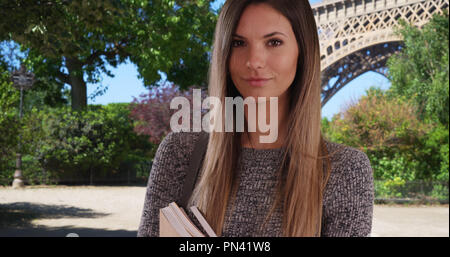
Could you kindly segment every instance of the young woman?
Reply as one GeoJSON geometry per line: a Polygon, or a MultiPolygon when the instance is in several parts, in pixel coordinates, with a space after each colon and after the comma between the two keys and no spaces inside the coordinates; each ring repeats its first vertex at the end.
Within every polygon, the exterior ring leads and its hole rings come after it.
{"type": "MultiPolygon", "coordinates": [[[[227,0],[222,9],[216,27],[211,65],[209,72],[209,96],[216,96],[224,102],[225,97],[277,97],[278,101],[278,135],[277,140],[271,143],[261,143],[260,136],[265,135],[257,125],[256,132],[210,132],[207,148],[190,204],[195,205],[203,212],[208,222],[219,236],[369,236],[371,232],[373,207],[373,178],[370,163],[366,155],[359,150],[323,140],[320,129],[321,105],[320,55],[317,29],[311,8],[307,0],[274,0],[260,1],[227,0]]],[[[186,172],[194,146],[202,132],[172,132],[167,135],[158,148],[150,174],[138,236],[159,236],[159,209],[165,207],[171,202],[180,200],[186,172]]],[[[246,120],[250,119],[247,107],[244,112],[246,120]]],[[[271,114],[267,108],[267,121],[271,114]]]]}

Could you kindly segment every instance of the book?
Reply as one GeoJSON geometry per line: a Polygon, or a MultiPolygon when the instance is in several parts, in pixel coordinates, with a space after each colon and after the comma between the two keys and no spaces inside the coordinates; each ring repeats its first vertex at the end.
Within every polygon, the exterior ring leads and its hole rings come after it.
{"type": "Polygon", "coordinates": [[[160,237],[207,237],[205,236],[214,237],[218,237],[196,206],[189,207],[204,230],[208,235],[203,234],[194,224],[186,213],[183,208],[179,207],[175,202],[171,202],[167,207],[160,209],[159,216],[160,214],[160,237]]]}

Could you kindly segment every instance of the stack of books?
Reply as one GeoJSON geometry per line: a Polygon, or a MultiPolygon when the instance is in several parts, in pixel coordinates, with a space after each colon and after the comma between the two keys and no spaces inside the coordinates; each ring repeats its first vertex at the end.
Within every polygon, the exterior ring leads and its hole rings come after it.
{"type": "Polygon", "coordinates": [[[184,210],[180,207],[174,202],[171,202],[167,207],[160,209],[160,237],[207,237],[205,236],[213,237],[218,237],[196,206],[189,207],[201,226],[205,232],[206,231],[207,235],[203,234],[194,224],[190,219],[184,210]]]}

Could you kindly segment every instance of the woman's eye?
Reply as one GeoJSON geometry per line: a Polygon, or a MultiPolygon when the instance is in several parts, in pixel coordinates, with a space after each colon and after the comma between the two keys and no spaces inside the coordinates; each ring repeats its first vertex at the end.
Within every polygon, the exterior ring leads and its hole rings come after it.
{"type": "MultiPolygon", "coordinates": [[[[269,40],[268,43],[269,45],[274,47],[279,46],[283,43],[281,40],[275,39],[271,39],[273,40],[269,40]]],[[[240,40],[233,40],[232,43],[232,47],[239,47],[244,45],[244,41],[240,40]]]]}
{"type": "Polygon", "coordinates": [[[269,41],[269,45],[274,46],[278,46],[282,44],[282,41],[277,39],[273,39],[269,41]]]}
{"type": "Polygon", "coordinates": [[[233,48],[234,47],[238,47],[242,45],[243,43],[243,41],[241,40],[233,40],[232,43],[233,48]]]}

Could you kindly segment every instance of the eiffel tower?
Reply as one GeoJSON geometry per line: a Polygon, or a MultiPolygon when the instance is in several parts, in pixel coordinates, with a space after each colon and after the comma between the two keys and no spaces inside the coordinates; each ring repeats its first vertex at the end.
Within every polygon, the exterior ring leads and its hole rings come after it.
{"type": "Polygon", "coordinates": [[[325,0],[312,6],[318,30],[321,56],[322,106],[341,89],[348,83],[360,75],[368,71],[374,71],[387,77],[386,61],[392,55],[400,51],[402,47],[402,38],[394,33],[394,28],[399,25],[399,20],[402,19],[415,26],[420,28],[430,20],[433,14],[437,13],[442,14],[445,9],[448,13],[449,0],[325,0]],[[330,83],[331,78],[338,78],[334,83],[330,83]]]}

